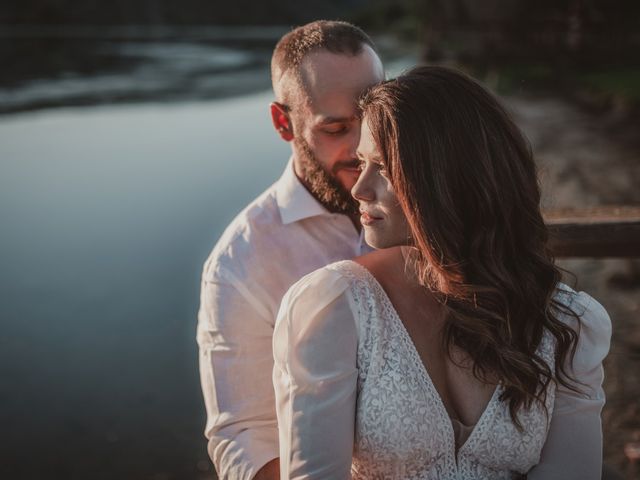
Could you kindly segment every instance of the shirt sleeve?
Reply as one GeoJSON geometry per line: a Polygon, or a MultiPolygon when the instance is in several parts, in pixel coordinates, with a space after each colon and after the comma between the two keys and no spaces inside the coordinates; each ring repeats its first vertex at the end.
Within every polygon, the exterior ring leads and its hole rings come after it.
{"type": "Polygon", "coordinates": [[[601,411],[605,402],[605,395],[602,386],[604,375],[602,363],[609,350],[611,335],[611,321],[606,311],[599,303],[584,292],[579,292],[570,307],[581,316],[581,324],[578,330],[575,318],[568,316],[566,322],[580,333],[572,368],[568,369],[581,384],[576,385],[582,393],[574,392],[561,385],[557,387],[554,406],[547,439],[543,448],[540,463],[528,473],[528,480],[579,480],[600,479],[602,471],[602,442],[601,411]]]}
{"type": "Polygon", "coordinates": [[[275,328],[273,346],[275,360],[273,374],[279,430],[281,479],[324,479],[339,480],[351,478],[350,473],[353,447],[357,383],[357,331],[352,298],[346,280],[335,271],[321,269],[303,278],[288,291],[282,301],[275,328]]]}
{"type": "Polygon", "coordinates": [[[249,480],[269,461],[278,457],[277,425],[273,389],[271,379],[273,366],[272,343],[273,328],[265,308],[229,273],[223,272],[214,276],[203,276],[197,335],[201,383],[207,415],[205,434],[208,440],[208,451],[220,480],[249,480]]]}

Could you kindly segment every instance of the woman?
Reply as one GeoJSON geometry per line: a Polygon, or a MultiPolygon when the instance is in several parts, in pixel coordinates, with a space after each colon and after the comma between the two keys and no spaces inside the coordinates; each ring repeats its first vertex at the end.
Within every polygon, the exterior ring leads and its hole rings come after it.
{"type": "Polygon", "coordinates": [[[600,412],[604,403],[602,361],[608,352],[611,326],[606,312],[595,300],[560,283],[560,274],[546,246],[547,233],[539,208],[540,195],[533,158],[523,137],[493,96],[466,75],[441,67],[421,67],[372,89],[362,101],[362,132],[358,153],[363,171],[351,194],[359,201],[366,241],[379,251],[352,261],[337,262],[302,278],[283,299],[274,334],[274,376],[279,424],[281,478],[345,479],[481,479],[516,478],[543,479],[600,478],[602,449],[600,412]]]}

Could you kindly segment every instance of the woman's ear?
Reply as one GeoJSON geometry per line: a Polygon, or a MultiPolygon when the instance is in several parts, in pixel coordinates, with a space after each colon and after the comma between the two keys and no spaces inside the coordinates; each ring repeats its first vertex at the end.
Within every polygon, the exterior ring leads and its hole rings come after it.
{"type": "Polygon", "coordinates": [[[290,142],[294,137],[286,107],[278,102],[272,102],[270,105],[270,111],[274,127],[283,140],[290,142]]]}

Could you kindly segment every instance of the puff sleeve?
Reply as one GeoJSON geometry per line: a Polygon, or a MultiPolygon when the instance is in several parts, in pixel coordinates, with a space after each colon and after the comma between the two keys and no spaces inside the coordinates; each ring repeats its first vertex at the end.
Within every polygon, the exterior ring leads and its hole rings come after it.
{"type": "Polygon", "coordinates": [[[562,385],[558,385],[547,439],[543,448],[540,463],[527,474],[528,480],[568,480],[575,479],[585,480],[601,478],[602,466],[602,431],[600,414],[605,402],[605,396],[602,386],[604,375],[602,363],[609,350],[611,335],[611,321],[605,309],[594,299],[584,292],[574,293],[571,308],[580,316],[581,324],[578,330],[576,318],[566,315],[566,323],[580,333],[573,363],[567,371],[583,385],[577,385],[582,393],[573,392],[562,385]]]}
{"type": "Polygon", "coordinates": [[[357,330],[353,303],[348,281],[337,272],[324,268],[308,275],[292,286],[283,298],[275,326],[273,341],[274,363],[273,375],[279,431],[280,465],[281,479],[349,479],[354,437],[357,381],[357,330]]]}

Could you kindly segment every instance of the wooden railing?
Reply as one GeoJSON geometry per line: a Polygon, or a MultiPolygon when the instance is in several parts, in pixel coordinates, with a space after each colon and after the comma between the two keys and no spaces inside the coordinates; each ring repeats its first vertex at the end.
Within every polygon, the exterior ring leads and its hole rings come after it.
{"type": "Polygon", "coordinates": [[[567,209],[543,210],[543,215],[550,231],[550,245],[556,257],[640,257],[640,207],[620,206],[609,206],[584,209],[567,209]]]}

